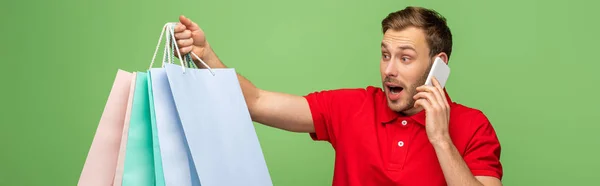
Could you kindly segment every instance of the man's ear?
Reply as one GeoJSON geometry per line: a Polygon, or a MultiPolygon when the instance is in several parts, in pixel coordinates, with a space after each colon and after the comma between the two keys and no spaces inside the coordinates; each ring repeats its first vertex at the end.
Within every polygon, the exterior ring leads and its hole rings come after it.
{"type": "Polygon", "coordinates": [[[439,54],[435,57],[440,57],[447,65],[448,63],[448,57],[446,53],[444,52],[443,52],[439,54]]]}

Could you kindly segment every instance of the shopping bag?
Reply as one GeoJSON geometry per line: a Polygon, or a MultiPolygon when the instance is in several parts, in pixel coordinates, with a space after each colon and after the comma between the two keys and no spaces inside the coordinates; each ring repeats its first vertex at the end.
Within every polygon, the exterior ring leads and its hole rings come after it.
{"type": "Polygon", "coordinates": [[[132,84],[131,73],[122,70],[118,70],[115,78],[101,117],[94,137],[79,179],[78,185],[83,186],[108,186],[112,185],[115,173],[122,134],[124,122],[126,116],[127,104],[129,97],[130,88],[132,84]]]}
{"type": "Polygon", "coordinates": [[[127,109],[125,113],[125,116],[121,140],[119,150],[116,169],[114,177],[113,186],[121,186],[122,184],[122,179],[125,157],[126,149],[126,145],[128,140],[127,136],[128,136],[129,127],[131,112],[132,105],[135,89],[136,76],[136,72],[133,72],[131,76],[131,82],[127,104],[127,109]]]}
{"type": "Polygon", "coordinates": [[[158,136],[158,131],[156,123],[155,110],[153,94],[152,80],[150,71],[147,72],[148,92],[148,96],[151,126],[152,142],[153,160],[154,164],[155,186],[164,186],[165,184],[161,158],[160,147],[158,136]]]}
{"type": "Polygon", "coordinates": [[[234,69],[192,69],[173,64],[164,64],[166,72],[178,113],[197,173],[202,186],[231,186],[235,185],[254,186],[267,186],[272,185],[270,177],[258,139],[234,69]]]}
{"type": "Polygon", "coordinates": [[[145,186],[155,185],[155,178],[153,152],[152,134],[149,102],[148,89],[148,77],[146,72],[136,72],[136,86],[131,111],[130,123],[128,132],[123,175],[122,180],[122,186],[142,185],[145,186]]]}
{"type": "Polygon", "coordinates": [[[164,36],[166,36],[162,64],[173,62],[173,57],[170,52],[177,46],[170,40],[174,38],[173,33],[174,23],[168,23],[164,25],[159,41],[154,52],[148,72],[150,111],[152,127],[153,149],[156,183],[156,185],[191,186],[200,186],[199,181],[192,161],[190,157],[185,138],[170,89],[164,68],[153,68],[154,61],[156,57],[158,50],[164,36]]]}
{"type": "Polygon", "coordinates": [[[164,68],[152,68],[149,73],[150,75],[153,98],[155,120],[158,137],[160,153],[154,152],[155,155],[159,154],[162,167],[162,171],[164,178],[164,185],[171,186],[201,186],[193,162],[189,153],[189,150],[173,98],[165,70],[164,68]]]}

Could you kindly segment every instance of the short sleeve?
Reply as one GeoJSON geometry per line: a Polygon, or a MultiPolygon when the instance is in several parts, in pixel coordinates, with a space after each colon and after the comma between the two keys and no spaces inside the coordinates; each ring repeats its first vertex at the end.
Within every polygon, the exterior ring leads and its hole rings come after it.
{"type": "Polygon", "coordinates": [[[501,146],[494,129],[488,119],[483,113],[479,112],[472,120],[473,124],[477,126],[474,134],[468,145],[464,156],[464,160],[474,176],[490,176],[495,177],[501,180],[503,175],[502,165],[500,161],[501,150],[501,146]]]}
{"type": "Polygon", "coordinates": [[[304,96],[308,103],[310,109],[315,130],[315,132],[309,134],[313,140],[322,141],[329,141],[335,148],[336,140],[336,135],[337,137],[342,118],[352,112],[352,108],[356,108],[365,97],[366,89],[338,89],[334,90],[329,90],[313,92],[304,96]]]}

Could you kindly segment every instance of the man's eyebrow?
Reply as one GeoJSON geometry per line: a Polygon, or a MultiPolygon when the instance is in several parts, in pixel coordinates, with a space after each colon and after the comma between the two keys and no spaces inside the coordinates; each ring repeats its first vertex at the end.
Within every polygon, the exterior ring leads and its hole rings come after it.
{"type": "Polygon", "coordinates": [[[387,44],[382,42],[381,44],[381,48],[382,47],[387,49],[388,47],[388,45],[387,44]]]}
{"type": "Polygon", "coordinates": [[[413,47],[409,45],[405,45],[397,47],[402,50],[411,50],[415,51],[417,50],[413,47]]]}
{"type": "MultiPolygon", "coordinates": [[[[402,45],[398,47],[401,50],[412,50],[416,52],[416,50],[413,46],[409,45],[402,45]]],[[[382,49],[383,48],[388,49],[388,44],[383,42],[381,44],[382,49]]]]}

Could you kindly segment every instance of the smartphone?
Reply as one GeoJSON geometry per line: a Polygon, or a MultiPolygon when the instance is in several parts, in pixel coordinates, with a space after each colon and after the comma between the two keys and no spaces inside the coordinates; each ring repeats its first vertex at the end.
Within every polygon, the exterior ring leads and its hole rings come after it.
{"type": "Polygon", "coordinates": [[[450,73],[450,69],[448,65],[439,57],[437,57],[434,62],[426,80],[425,85],[432,86],[433,86],[432,77],[436,78],[440,84],[442,88],[444,88],[450,73]]]}

